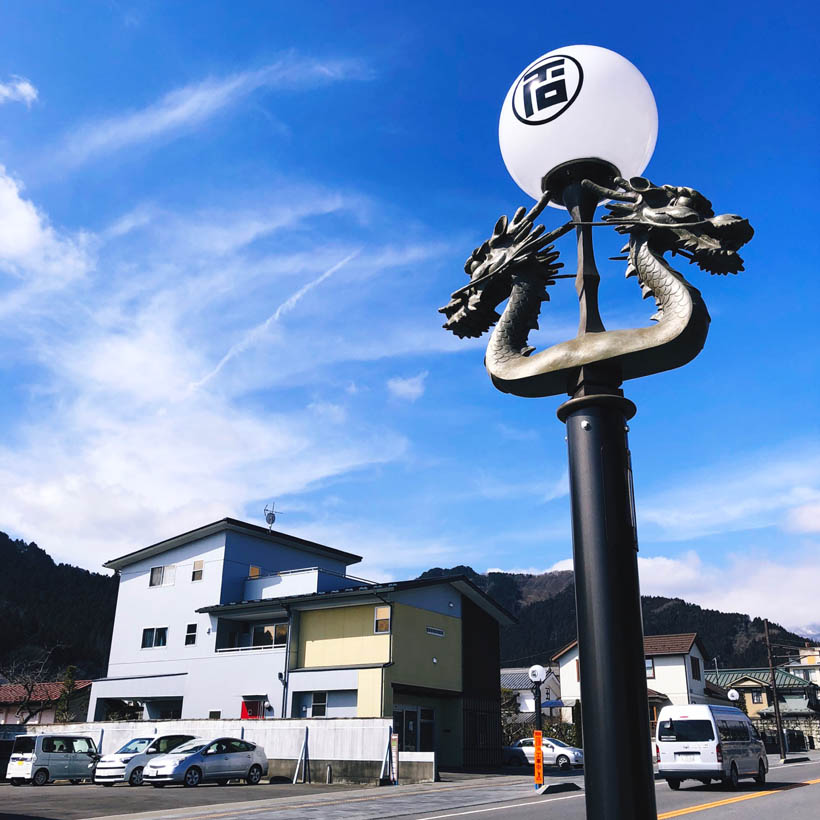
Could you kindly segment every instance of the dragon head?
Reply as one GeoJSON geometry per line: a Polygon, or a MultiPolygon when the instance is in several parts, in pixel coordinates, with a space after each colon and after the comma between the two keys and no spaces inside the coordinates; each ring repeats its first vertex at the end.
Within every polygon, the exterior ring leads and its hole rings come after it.
{"type": "Polygon", "coordinates": [[[547,203],[539,202],[528,214],[523,206],[518,209],[510,221],[505,215],[499,219],[490,238],[472,252],[465,264],[465,272],[470,278],[470,282],[452,294],[450,302],[438,310],[448,318],[443,327],[460,337],[479,337],[498,321],[497,305],[509,296],[517,277],[525,276],[541,290],[540,296],[541,302],[550,299],[545,288],[553,283],[550,276],[563,265],[555,261],[559,254],[549,245],[564,229],[545,234],[543,224],[534,228],[533,220],[547,203]]]}
{"type": "Polygon", "coordinates": [[[704,270],[714,274],[736,273],[743,270],[743,260],[736,251],[752,238],[754,232],[748,221],[736,215],[715,215],[709,200],[692,188],[667,185],[658,186],[643,177],[634,177],[629,180],[619,178],[615,181],[623,191],[606,191],[607,196],[615,200],[605,206],[611,211],[604,219],[617,225],[616,230],[622,233],[647,235],[651,249],[660,254],[668,251],[686,256],[704,270]]]}

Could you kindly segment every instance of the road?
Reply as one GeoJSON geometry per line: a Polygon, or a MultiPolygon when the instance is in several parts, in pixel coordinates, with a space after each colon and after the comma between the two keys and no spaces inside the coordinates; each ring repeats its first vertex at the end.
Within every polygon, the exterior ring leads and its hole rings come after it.
{"type": "MultiPolygon", "coordinates": [[[[194,789],[133,789],[124,785],[108,789],[90,786],[53,785],[40,788],[0,786],[0,820],[114,820],[288,820],[380,820],[397,818],[411,820],[584,820],[583,778],[577,775],[554,777],[550,781],[575,790],[537,797],[527,776],[444,776],[444,783],[378,788],[273,785],[253,787],[205,786],[194,789]]],[[[687,781],[677,793],[670,790],[664,781],[656,781],[659,820],[698,815],[697,820],[754,820],[758,818],[815,816],[820,796],[820,755],[814,754],[810,762],[779,765],[772,757],[768,784],[762,788],[744,780],[736,793],[728,791],[715,784],[707,787],[687,781]]]]}

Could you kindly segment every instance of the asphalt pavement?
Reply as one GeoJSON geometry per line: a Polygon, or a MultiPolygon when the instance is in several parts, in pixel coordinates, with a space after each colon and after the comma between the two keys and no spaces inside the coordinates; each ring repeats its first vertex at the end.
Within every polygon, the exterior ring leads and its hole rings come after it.
{"type": "MultiPolygon", "coordinates": [[[[577,790],[538,796],[527,774],[481,775],[443,775],[442,783],[376,788],[332,786],[270,785],[155,789],[120,786],[108,789],[91,786],[50,785],[43,788],[0,786],[0,820],[169,820],[370,820],[394,819],[433,820],[585,820],[583,776],[577,772],[549,777],[549,782],[577,790]]],[[[762,788],[750,781],[742,781],[739,791],[730,792],[717,783],[707,786],[688,780],[675,793],[661,779],[655,783],[660,820],[698,813],[698,820],[753,820],[757,818],[817,816],[817,806],[820,801],[820,754],[813,753],[809,762],[780,765],[773,756],[767,784],[762,788]]]]}

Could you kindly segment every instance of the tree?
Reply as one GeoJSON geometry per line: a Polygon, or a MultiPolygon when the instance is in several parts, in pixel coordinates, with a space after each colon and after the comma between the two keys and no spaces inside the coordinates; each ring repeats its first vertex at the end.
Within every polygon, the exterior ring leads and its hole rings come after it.
{"type": "Polygon", "coordinates": [[[70,710],[71,699],[77,690],[76,681],[76,667],[70,664],[66,669],[64,674],[62,690],[60,695],[56,702],[55,722],[62,723],[72,722],[76,719],[76,715],[70,710]]]}
{"type": "Polygon", "coordinates": [[[51,656],[59,646],[55,646],[32,656],[24,655],[6,662],[0,669],[0,675],[13,685],[19,687],[19,704],[16,714],[19,724],[24,725],[53,705],[54,701],[48,698],[45,684],[49,681],[53,671],[51,664],[51,656]]]}

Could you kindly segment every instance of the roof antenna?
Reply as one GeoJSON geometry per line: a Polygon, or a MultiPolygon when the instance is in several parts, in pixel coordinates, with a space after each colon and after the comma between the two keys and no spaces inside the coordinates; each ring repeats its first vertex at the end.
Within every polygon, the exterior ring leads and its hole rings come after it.
{"type": "MultiPolygon", "coordinates": [[[[265,518],[266,522],[269,526],[269,531],[271,531],[272,527],[276,520],[277,511],[275,509],[275,503],[276,502],[272,501],[269,509],[267,504],[264,509],[265,518]]],[[[280,510],[277,514],[282,514],[280,510]]]]}

